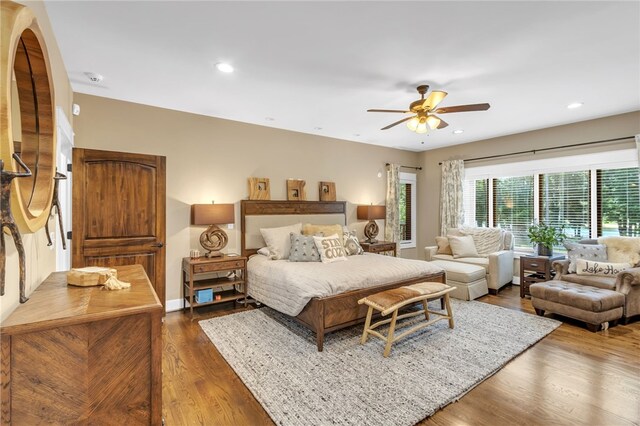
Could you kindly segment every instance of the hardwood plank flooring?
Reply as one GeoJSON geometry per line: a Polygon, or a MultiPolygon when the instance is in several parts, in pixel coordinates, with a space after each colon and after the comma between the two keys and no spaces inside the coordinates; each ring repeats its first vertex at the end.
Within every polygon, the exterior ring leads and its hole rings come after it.
{"type": "MultiPolygon", "coordinates": [[[[620,325],[603,332],[591,333],[579,322],[563,319],[563,325],[475,388],[457,402],[449,405],[424,421],[419,425],[636,425],[640,424],[640,321],[625,326],[620,325]]],[[[198,324],[199,320],[243,310],[228,304],[202,308],[192,323],[181,311],[167,314],[163,331],[163,410],[167,425],[274,425],[269,416],[210,342],[198,324]]],[[[534,314],[530,299],[520,299],[518,286],[503,289],[498,295],[488,295],[478,300],[487,303],[534,314]]]]}

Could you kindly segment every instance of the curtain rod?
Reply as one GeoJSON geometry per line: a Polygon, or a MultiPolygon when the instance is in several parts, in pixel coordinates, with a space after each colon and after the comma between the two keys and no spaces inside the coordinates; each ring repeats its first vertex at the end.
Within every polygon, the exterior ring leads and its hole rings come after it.
{"type": "MultiPolygon", "coordinates": [[[[539,152],[567,148],[590,145],[604,143],[620,141],[630,139],[634,139],[634,136],[626,136],[628,137],[623,137],[611,139],[580,143],[565,145],[561,146],[529,150],[503,154],[494,155],[490,156],[480,157],[464,160],[465,164],[467,162],[477,161],[496,158],[518,155],[529,153],[533,153],[534,155],[539,152]]],[[[442,165],[442,161],[437,164],[442,165]]]]}
{"type": "MultiPolygon", "coordinates": [[[[405,168],[418,170],[422,170],[422,167],[410,166],[400,165],[400,167],[405,168]]],[[[388,166],[392,163],[385,163],[386,166],[388,166]]]]}

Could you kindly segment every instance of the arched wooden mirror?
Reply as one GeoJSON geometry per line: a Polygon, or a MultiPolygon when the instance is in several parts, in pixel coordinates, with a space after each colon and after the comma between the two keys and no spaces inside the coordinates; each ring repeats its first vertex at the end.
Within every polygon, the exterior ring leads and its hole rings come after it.
{"type": "Polygon", "coordinates": [[[16,171],[18,166],[12,158],[13,152],[17,153],[34,174],[30,177],[15,180],[11,196],[11,207],[17,224],[22,232],[31,233],[43,227],[48,219],[53,192],[55,169],[56,138],[55,119],[55,104],[51,71],[45,43],[33,13],[27,7],[8,1],[2,1],[2,44],[1,48],[2,88],[0,95],[0,150],[5,169],[16,171]]]}

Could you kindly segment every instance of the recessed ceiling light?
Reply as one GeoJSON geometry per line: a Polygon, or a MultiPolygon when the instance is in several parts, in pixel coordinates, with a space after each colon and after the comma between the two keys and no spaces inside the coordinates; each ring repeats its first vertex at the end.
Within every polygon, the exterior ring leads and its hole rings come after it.
{"type": "Polygon", "coordinates": [[[567,106],[568,109],[575,109],[583,106],[583,103],[581,102],[575,102],[568,105],[567,106]]]}
{"type": "Polygon", "coordinates": [[[233,66],[229,65],[231,64],[223,63],[217,63],[216,66],[217,69],[222,72],[227,73],[232,73],[234,70],[233,66]]]}
{"type": "Polygon", "coordinates": [[[275,121],[275,119],[271,117],[265,117],[265,120],[268,121],[275,121]]]}
{"type": "Polygon", "coordinates": [[[98,83],[102,81],[104,77],[101,75],[96,73],[90,72],[85,72],[84,74],[87,76],[90,81],[94,83],[98,83]]]}
{"type": "Polygon", "coordinates": [[[460,129],[456,129],[458,130],[455,130],[451,133],[456,134],[460,134],[464,133],[464,130],[460,129]]]}

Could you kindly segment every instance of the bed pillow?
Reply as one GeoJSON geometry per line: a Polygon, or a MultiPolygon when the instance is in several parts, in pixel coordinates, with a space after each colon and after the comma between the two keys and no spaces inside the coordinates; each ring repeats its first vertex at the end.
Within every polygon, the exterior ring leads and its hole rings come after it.
{"type": "Polygon", "coordinates": [[[568,269],[568,273],[576,273],[576,261],[580,259],[604,262],[608,261],[606,246],[598,244],[584,244],[568,242],[565,242],[564,245],[567,250],[567,256],[570,262],[568,269]]]}
{"type": "Polygon", "coordinates": [[[269,258],[273,260],[287,259],[290,253],[291,245],[290,233],[300,234],[301,228],[301,223],[296,223],[298,224],[275,228],[261,228],[260,231],[270,253],[269,258]]]}
{"type": "Polygon", "coordinates": [[[302,226],[302,234],[309,236],[315,236],[319,235],[328,236],[336,234],[337,235],[342,235],[343,231],[343,226],[338,224],[332,225],[318,225],[307,223],[302,226]]]}
{"type": "Polygon", "coordinates": [[[258,248],[257,252],[260,256],[261,255],[269,257],[270,256],[270,252],[268,248],[267,247],[263,247],[259,249],[258,248]]]}
{"type": "Polygon", "coordinates": [[[360,244],[355,231],[348,232],[350,231],[346,230],[348,231],[343,232],[343,245],[347,256],[356,255],[363,255],[364,251],[360,244]]]}
{"type": "Polygon", "coordinates": [[[437,254],[453,255],[449,241],[447,237],[443,237],[440,236],[436,237],[436,243],[438,248],[437,250],[437,254]]]}
{"type": "Polygon", "coordinates": [[[631,263],[611,263],[587,260],[579,258],[576,262],[577,275],[592,275],[601,276],[614,277],[623,270],[631,267],[631,263]]]}
{"type": "Polygon", "coordinates": [[[448,238],[454,258],[475,257],[480,257],[476,249],[474,242],[473,237],[469,235],[470,236],[451,236],[448,238]]]}
{"type": "Polygon", "coordinates": [[[291,262],[320,262],[321,259],[313,237],[292,233],[290,233],[290,237],[291,247],[288,259],[291,262]]]}
{"type": "Polygon", "coordinates": [[[331,263],[331,262],[347,260],[346,253],[342,243],[342,238],[338,234],[334,234],[327,237],[322,237],[314,236],[313,238],[316,246],[320,254],[321,260],[324,263],[331,263]]]}

